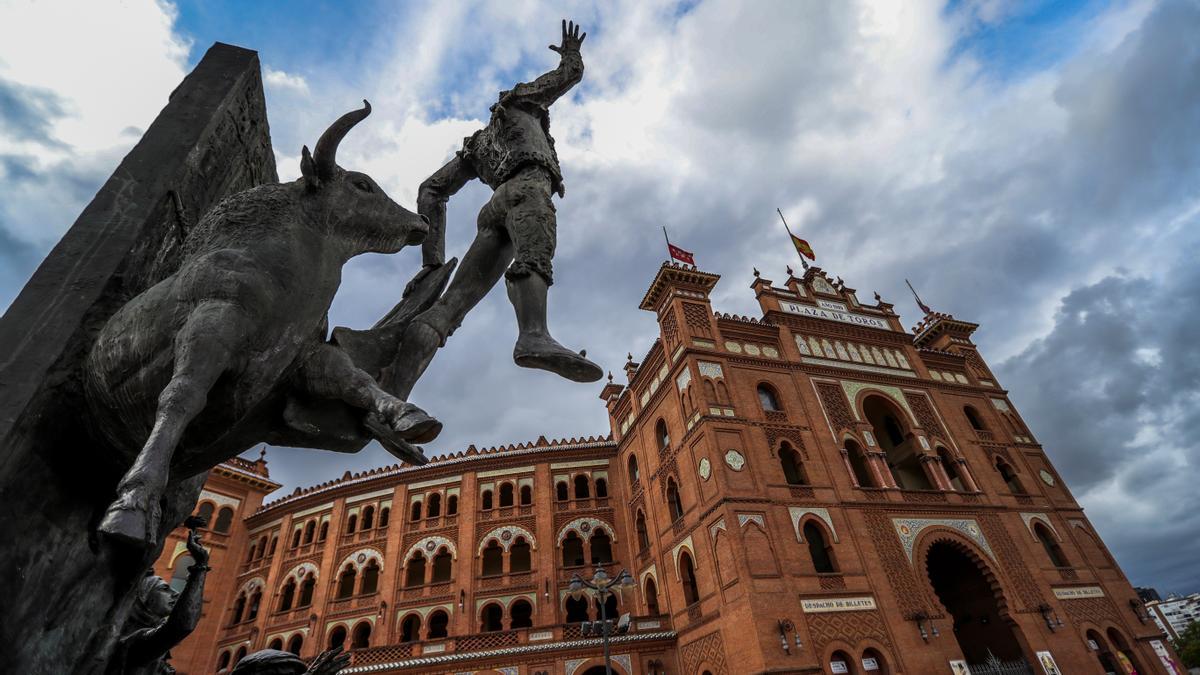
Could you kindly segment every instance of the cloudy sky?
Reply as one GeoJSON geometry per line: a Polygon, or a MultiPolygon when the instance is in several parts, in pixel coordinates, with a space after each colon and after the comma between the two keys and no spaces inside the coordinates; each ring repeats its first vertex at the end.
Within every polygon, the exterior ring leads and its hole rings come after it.
{"type": "MultiPolygon", "coordinates": [[[[707,269],[724,276],[714,301],[719,310],[752,314],[751,268],[780,281],[794,259],[773,210],[778,205],[816,249],[822,265],[868,297],[876,289],[912,323],[920,316],[902,284],[909,277],[933,307],[982,324],[976,338],[998,375],[1135,584],[1176,591],[1200,591],[1200,439],[1200,315],[1200,5],[1193,2],[753,2],[524,2],[356,3],[122,2],[58,3],[0,0],[0,307],[7,307],[29,275],[165,103],[170,92],[215,40],[257,49],[263,62],[271,127],[282,179],[297,177],[300,145],[313,143],[329,121],[368,97],[376,113],[349,136],[338,157],[341,165],[369,172],[400,202],[413,207],[416,187],[483,121],[497,91],[555,66],[559,18],[573,17],[587,29],[585,81],[552,111],[568,192],[559,205],[560,231],[550,319],[558,337],[618,373],[628,351],[640,358],[658,332],[652,316],[635,307],[664,254],[661,225],[707,269]]],[[[608,432],[597,385],[577,385],[510,363],[516,324],[499,288],[472,313],[421,382],[413,398],[448,425],[434,451],[608,432]]],[[[391,306],[420,260],[415,250],[354,260],[332,311],[335,324],[366,327],[391,306]]],[[[393,461],[377,448],[352,457],[281,448],[270,453],[272,473],[290,488],[393,461]]],[[[449,249],[461,255],[488,190],[475,185],[450,206],[449,249]]]]}

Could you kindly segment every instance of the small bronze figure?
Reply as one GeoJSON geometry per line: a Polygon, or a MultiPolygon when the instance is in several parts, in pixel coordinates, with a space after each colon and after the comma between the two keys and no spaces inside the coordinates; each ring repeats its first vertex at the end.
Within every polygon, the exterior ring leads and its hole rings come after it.
{"type": "Polygon", "coordinates": [[[241,660],[234,668],[231,675],[336,675],[350,663],[350,655],[341,653],[343,647],[337,646],[318,655],[311,664],[306,666],[305,662],[297,656],[289,652],[271,649],[261,650],[248,655],[241,660]]]}
{"type": "Polygon", "coordinates": [[[423,246],[424,267],[413,283],[442,266],[444,257],[446,202],[476,177],[495,191],[478,215],[478,232],[444,295],[429,309],[407,326],[390,390],[406,400],[438,348],[503,275],[520,330],[512,357],[519,366],[548,370],[575,381],[590,382],[601,379],[603,370],[580,353],[564,348],[550,334],[547,324],[547,291],[553,281],[552,268],[557,226],[552,194],[564,195],[562,175],[549,128],[549,106],[581,80],[584,68],[580,50],[585,34],[572,22],[563,21],[561,43],[549,47],[560,55],[559,67],[529,82],[500,93],[487,126],[466,139],[462,151],[420,185],[417,211],[430,220],[430,234],[423,246]]]}
{"type": "Polygon", "coordinates": [[[160,577],[149,574],[142,579],[137,590],[134,607],[122,631],[116,656],[111,663],[109,672],[115,675],[168,675],[176,672],[167,662],[170,649],[178,644],[194,630],[201,615],[203,590],[206,574],[211,568],[207,564],[210,554],[200,543],[201,536],[196,529],[204,521],[190,516],[186,522],[189,528],[186,548],[194,563],[188,568],[188,577],[182,590],[178,594],[160,577]]]}

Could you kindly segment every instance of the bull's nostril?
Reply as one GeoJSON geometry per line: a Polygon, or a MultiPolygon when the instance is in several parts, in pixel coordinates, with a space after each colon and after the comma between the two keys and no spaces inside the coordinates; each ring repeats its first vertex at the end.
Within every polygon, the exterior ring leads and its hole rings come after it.
{"type": "Polygon", "coordinates": [[[427,225],[430,225],[430,221],[428,217],[422,214],[421,213],[420,217],[423,222],[427,225]]]}

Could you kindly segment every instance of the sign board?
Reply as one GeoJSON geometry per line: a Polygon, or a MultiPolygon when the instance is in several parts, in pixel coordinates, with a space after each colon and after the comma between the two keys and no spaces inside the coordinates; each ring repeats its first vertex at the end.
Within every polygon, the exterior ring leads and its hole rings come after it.
{"type": "Polygon", "coordinates": [[[971,675],[969,668],[966,662],[962,660],[949,661],[949,663],[952,675],[971,675]]]}
{"type": "Polygon", "coordinates": [[[1104,597],[1104,592],[1102,588],[1097,586],[1088,586],[1084,587],[1076,587],[1054,588],[1053,590],[1055,597],[1062,600],[1071,599],[1094,598],[1104,597]]]}
{"type": "Polygon", "coordinates": [[[843,661],[831,661],[830,663],[831,673],[838,674],[845,674],[849,672],[847,666],[847,664],[843,661]]]}
{"type": "Polygon", "coordinates": [[[808,317],[835,321],[885,330],[890,330],[888,322],[882,318],[853,313],[837,309],[811,306],[787,301],[780,301],[781,310],[790,313],[808,317]]]}
{"type": "Polygon", "coordinates": [[[1155,652],[1158,656],[1164,667],[1170,675],[1183,675],[1183,671],[1179,668],[1177,668],[1168,651],[1161,640],[1151,640],[1150,643],[1155,652]]]}
{"type": "Polygon", "coordinates": [[[1037,657],[1038,661],[1042,667],[1046,675],[1063,675],[1062,671],[1058,667],[1050,651],[1037,651],[1037,657]]]}
{"type": "Polygon", "coordinates": [[[862,663],[864,671],[876,671],[880,670],[879,665],[876,659],[872,657],[862,657],[862,663]]]}
{"type": "Polygon", "coordinates": [[[817,305],[822,308],[832,310],[844,312],[848,310],[847,306],[843,303],[822,299],[817,299],[817,305]]]}
{"type": "Polygon", "coordinates": [[[805,599],[801,600],[802,610],[806,613],[820,613],[850,611],[871,610],[877,609],[874,598],[869,596],[861,597],[831,598],[805,599]]]}

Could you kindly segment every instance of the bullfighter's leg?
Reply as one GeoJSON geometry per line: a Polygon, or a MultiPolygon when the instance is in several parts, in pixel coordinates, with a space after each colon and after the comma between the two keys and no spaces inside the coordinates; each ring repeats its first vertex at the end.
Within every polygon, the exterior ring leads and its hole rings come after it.
{"type": "Polygon", "coordinates": [[[172,456],[187,426],[204,409],[210,389],[233,361],[244,338],[245,315],[231,304],[224,302],[210,302],[197,306],[176,336],[174,346],[175,358],[172,378],[159,396],[155,422],[150,435],[132,466],[117,487],[117,499],[109,506],[99,527],[101,534],[121,542],[142,547],[150,546],[157,532],[161,510],[161,502],[167,484],[172,456]]]}
{"type": "Polygon", "coordinates": [[[504,186],[513,202],[506,215],[505,226],[514,244],[514,261],[505,274],[508,297],[515,310],[519,329],[519,335],[513,353],[514,362],[519,366],[550,371],[570,380],[581,382],[597,382],[603,375],[602,369],[579,352],[569,350],[551,336],[547,321],[548,289],[552,282],[552,261],[556,244],[556,223],[555,208],[551,200],[551,182],[542,169],[528,169],[504,186]]]}
{"type": "MultiPolygon", "coordinates": [[[[402,398],[408,399],[415,384],[428,366],[437,350],[460,324],[465,316],[498,282],[512,258],[512,247],[507,235],[501,228],[487,226],[486,221],[490,214],[491,201],[480,213],[481,226],[475,239],[465,255],[446,291],[432,307],[413,319],[405,331],[397,360],[393,365],[395,384],[393,391],[402,398]]],[[[414,442],[427,442],[423,440],[408,439],[414,442]]]]}
{"type": "MultiPolygon", "coordinates": [[[[305,360],[300,372],[301,383],[306,391],[316,397],[341,400],[349,405],[377,416],[403,439],[434,438],[441,432],[442,424],[419,408],[396,397],[381,388],[375,379],[355,365],[349,355],[333,345],[323,344],[305,360]]],[[[423,463],[424,456],[408,456],[409,449],[402,446],[393,447],[385,442],[384,447],[404,461],[423,463]]]]}

